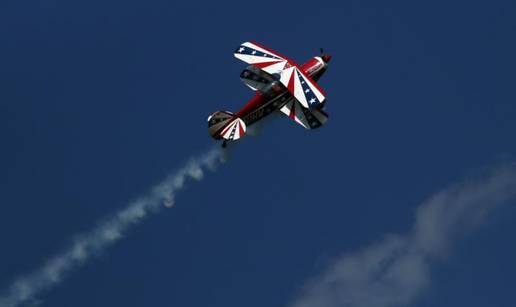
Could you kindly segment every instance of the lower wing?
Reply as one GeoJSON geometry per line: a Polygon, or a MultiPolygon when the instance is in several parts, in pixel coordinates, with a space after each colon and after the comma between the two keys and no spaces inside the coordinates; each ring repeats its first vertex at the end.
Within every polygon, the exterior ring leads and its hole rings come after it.
{"type": "Polygon", "coordinates": [[[328,118],[328,114],[323,111],[319,109],[309,109],[304,107],[300,104],[298,100],[291,98],[290,97],[289,101],[279,110],[300,125],[307,129],[315,129],[320,127],[325,124],[328,118]]]}

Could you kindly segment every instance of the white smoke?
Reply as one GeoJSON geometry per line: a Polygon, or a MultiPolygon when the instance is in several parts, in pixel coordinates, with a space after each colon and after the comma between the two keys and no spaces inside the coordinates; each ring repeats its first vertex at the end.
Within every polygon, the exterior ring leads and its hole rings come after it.
{"type": "Polygon", "coordinates": [[[171,208],[174,204],[174,196],[185,187],[186,181],[191,178],[198,181],[203,178],[205,169],[212,170],[222,161],[221,150],[214,148],[199,158],[193,158],[182,168],[168,177],[152,189],[149,194],[130,203],[124,208],[89,232],[80,236],[64,251],[47,260],[41,267],[28,275],[17,278],[7,290],[4,296],[0,296],[0,307],[15,307],[27,303],[31,304],[37,301],[37,296],[60,283],[67,274],[122,238],[131,226],[137,225],[151,213],[157,212],[164,205],[171,208]]]}
{"type": "Polygon", "coordinates": [[[433,261],[444,257],[453,241],[483,222],[493,209],[513,199],[516,195],[516,163],[492,171],[490,175],[479,180],[465,182],[436,194],[417,208],[415,222],[411,231],[405,235],[395,236],[389,235],[382,240],[359,251],[345,254],[338,258],[322,273],[307,284],[299,297],[289,304],[290,307],[383,307],[406,306],[414,301],[429,284],[430,278],[430,266],[433,261]]]}

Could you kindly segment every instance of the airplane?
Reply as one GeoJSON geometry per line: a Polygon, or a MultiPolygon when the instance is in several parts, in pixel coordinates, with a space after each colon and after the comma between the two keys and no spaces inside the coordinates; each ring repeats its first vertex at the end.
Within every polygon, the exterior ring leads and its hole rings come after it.
{"type": "Polygon", "coordinates": [[[328,120],[328,115],[324,110],[326,99],[326,95],[316,82],[326,70],[331,57],[320,48],[321,54],[310,59],[303,65],[299,65],[292,60],[274,51],[255,42],[244,42],[234,51],[234,56],[250,65],[241,72],[240,77],[244,84],[257,93],[237,114],[227,111],[218,111],[208,116],[208,132],[215,140],[223,140],[222,147],[226,147],[228,141],[236,141],[245,135],[247,127],[252,125],[266,116],[278,110],[306,129],[315,129],[320,127],[328,120]]]}

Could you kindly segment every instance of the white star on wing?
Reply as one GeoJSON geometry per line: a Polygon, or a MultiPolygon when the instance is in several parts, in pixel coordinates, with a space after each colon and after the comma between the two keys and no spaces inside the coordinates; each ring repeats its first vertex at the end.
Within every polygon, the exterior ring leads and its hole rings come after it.
{"type": "Polygon", "coordinates": [[[240,53],[241,53],[246,49],[244,47],[240,47],[238,51],[240,53]]]}

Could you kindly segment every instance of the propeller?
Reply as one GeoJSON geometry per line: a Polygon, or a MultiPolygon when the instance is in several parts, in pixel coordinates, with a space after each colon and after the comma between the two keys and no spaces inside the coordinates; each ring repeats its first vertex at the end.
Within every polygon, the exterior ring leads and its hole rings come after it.
{"type": "Polygon", "coordinates": [[[321,46],[320,51],[320,55],[324,62],[327,63],[331,60],[331,56],[327,54],[324,53],[324,50],[321,46]]]}

